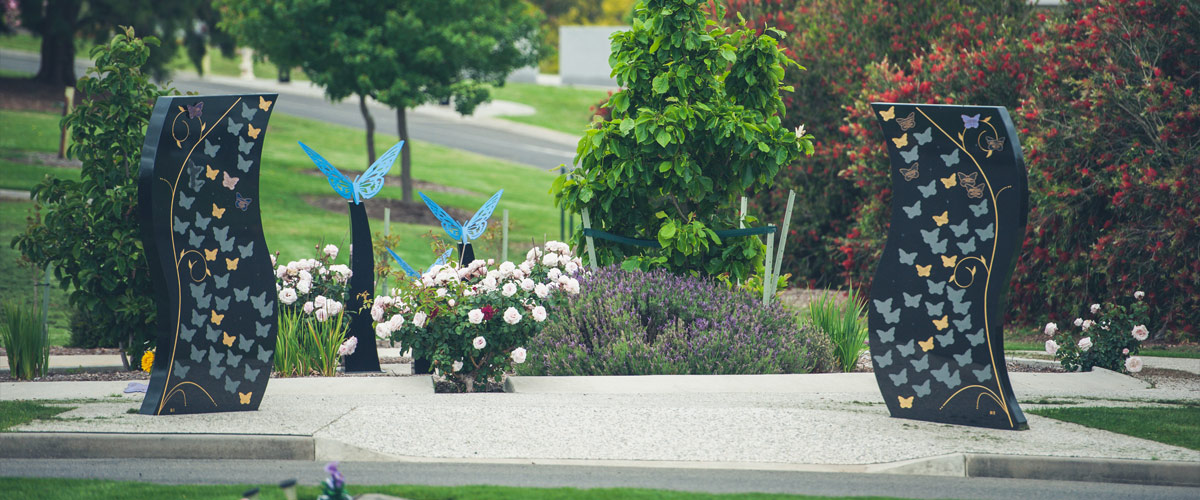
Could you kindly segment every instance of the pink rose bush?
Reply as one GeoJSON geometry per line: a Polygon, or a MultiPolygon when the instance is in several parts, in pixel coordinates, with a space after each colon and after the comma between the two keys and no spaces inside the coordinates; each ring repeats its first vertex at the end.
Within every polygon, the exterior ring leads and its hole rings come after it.
{"type": "Polygon", "coordinates": [[[565,243],[550,241],[543,246],[531,249],[520,264],[505,262],[493,267],[494,263],[479,260],[463,265],[452,263],[434,268],[417,278],[401,274],[394,276],[399,284],[389,295],[376,297],[371,306],[377,337],[399,343],[403,348],[412,349],[413,357],[429,359],[433,368],[446,377],[463,382],[470,393],[476,380],[500,380],[514,363],[523,363],[526,357],[524,346],[530,338],[539,332],[547,318],[569,295],[579,294],[579,276],[584,268],[565,243]],[[394,322],[390,319],[398,316],[414,318],[407,322],[394,322]],[[461,369],[454,368],[456,362],[461,362],[461,369]]]}
{"type": "Polygon", "coordinates": [[[1142,342],[1149,339],[1151,330],[1146,326],[1148,305],[1143,301],[1145,294],[1138,290],[1127,303],[1091,304],[1087,309],[1088,318],[1078,317],[1073,320],[1074,329],[1060,330],[1056,323],[1048,323],[1043,332],[1052,339],[1046,341],[1046,352],[1056,358],[1065,369],[1073,371],[1090,371],[1094,366],[1120,372],[1135,373],[1142,369],[1141,359],[1136,356],[1142,342]]]}
{"type": "Polygon", "coordinates": [[[316,258],[298,260],[278,265],[275,271],[279,305],[279,327],[274,358],[275,370],[285,376],[302,376],[315,373],[332,377],[341,358],[352,353],[357,346],[357,339],[345,339],[349,324],[345,309],[349,279],[352,273],[348,266],[331,264],[339,252],[335,245],[327,245],[323,248],[317,245],[316,258]]]}

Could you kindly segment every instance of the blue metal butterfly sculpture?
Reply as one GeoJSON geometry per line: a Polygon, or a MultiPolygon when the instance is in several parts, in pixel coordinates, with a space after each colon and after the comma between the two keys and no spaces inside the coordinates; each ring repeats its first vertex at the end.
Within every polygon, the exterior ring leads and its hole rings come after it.
{"type": "Polygon", "coordinates": [[[420,196],[436,218],[440,221],[443,228],[450,237],[464,245],[469,244],[470,240],[478,238],[486,230],[488,220],[494,211],[503,193],[502,188],[488,200],[484,204],[465,224],[461,224],[424,194],[419,192],[420,196]]]}
{"type": "MultiPolygon", "coordinates": [[[[385,247],[398,263],[401,267],[410,277],[419,278],[423,273],[418,272],[405,261],[389,247],[385,247]]],[[[448,249],[424,272],[427,273],[431,271],[436,267],[445,265],[449,257],[452,253],[454,249],[448,249]]]]}
{"type": "Polygon", "coordinates": [[[359,203],[376,195],[384,185],[384,177],[394,164],[402,149],[405,141],[400,141],[382,155],[361,175],[357,176],[352,180],[344,175],[327,160],[303,143],[298,143],[301,147],[318,167],[327,177],[330,184],[336,192],[344,198],[359,203]]]}

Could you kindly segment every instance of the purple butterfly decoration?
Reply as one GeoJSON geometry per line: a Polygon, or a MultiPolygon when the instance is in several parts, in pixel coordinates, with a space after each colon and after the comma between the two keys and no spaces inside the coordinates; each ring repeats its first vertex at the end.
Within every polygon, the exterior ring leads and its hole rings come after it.
{"type": "Polygon", "coordinates": [[[964,128],[978,128],[981,116],[981,114],[977,114],[973,116],[961,115],[964,124],[964,128]]]}
{"type": "Polygon", "coordinates": [[[194,119],[202,115],[203,107],[204,103],[201,101],[191,105],[187,105],[187,111],[190,119],[194,119]]]}
{"type": "Polygon", "coordinates": [[[243,197],[239,192],[235,192],[236,197],[235,204],[239,209],[243,211],[247,210],[250,205],[252,201],[252,198],[243,197]]]}

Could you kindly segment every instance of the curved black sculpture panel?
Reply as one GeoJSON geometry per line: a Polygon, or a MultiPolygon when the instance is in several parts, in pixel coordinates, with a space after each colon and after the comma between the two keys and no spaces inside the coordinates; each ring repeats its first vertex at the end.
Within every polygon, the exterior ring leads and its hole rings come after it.
{"type": "Polygon", "coordinates": [[[1024,237],[1028,211],[1027,179],[1018,139],[1005,107],[872,103],[884,133],[890,157],[893,193],[891,221],[887,241],[873,280],[869,310],[870,346],[877,382],[893,417],[1006,429],[1024,429],[1028,426],[1009,384],[1003,349],[1003,322],[1009,280],[1024,237]]]}
{"type": "Polygon", "coordinates": [[[151,270],[157,305],[157,352],[146,397],[139,412],[143,414],[173,414],[257,410],[272,371],[277,325],[275,277],[263,233],[258,200],[260,157],[275,94],[238,95],[161,97],[157,100],[148,129],[139,172],[139,213],[143,244],[151,270]]]}

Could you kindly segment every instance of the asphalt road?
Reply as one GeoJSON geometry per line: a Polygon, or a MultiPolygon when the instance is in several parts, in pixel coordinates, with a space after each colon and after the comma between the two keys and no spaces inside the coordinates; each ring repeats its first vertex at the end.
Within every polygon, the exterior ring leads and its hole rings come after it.
{"type": "MultiPolygon", "coordinates": [[[[883,496],[908,498],[1053,499],[1084,498],[1090,500],[1121,499],[1200,499],[1200,489],[1060,481],[965,478],[903,475],[797,472],[536,465],[459,464],[374,462],[350,462],[339,465],[354,493],[367,493],[371,484],[469,485],[486,484],[501,486],[599,488],[632,487],[716,493],[758,492],[837,496],[883,496]]],[[[174,484],[273,484],[293,477],[303,484],[315,485],[324,478],[324,463],[301,461],[50,459],[0,459],[0,476],[109,479],[174,484]]]]}
{"type": "MultiPolygon", "coordinates": [[[[407,115],[409,133],[412,138],[546,170],[564,164],[573,164],[574,145],[519,133],[509,130],[481,126],[458,120],[410,112],[407,115]]],[[[332,103],[322,98],[295,92],[289,89],[287,84],[279,84],[277,90],[281,95],[277,105],[278,112],[363,129],[365,125],[355,99],[348,99],[339,103],[332,103]]],[[[239,85],[234,82],[205,80],[191,73],[180,72],[172,76],[172,85],[183,93],[193,91],[203,94],[258,93],[263,89],[239,85]]],[[[0,69],[32,73],[36,73],[39,63],[39,54],[5,51],[0,56],[0,69]]],[[[397,131],[396,112],[383,106],[372,105],[370,109],[379,132],[393,134],[397,131]]],[[[77,61],[77,76],[82,76],[87,66],[77,61]]],[[[381,151],[389,145],[377,144],[381,151]]]]}

